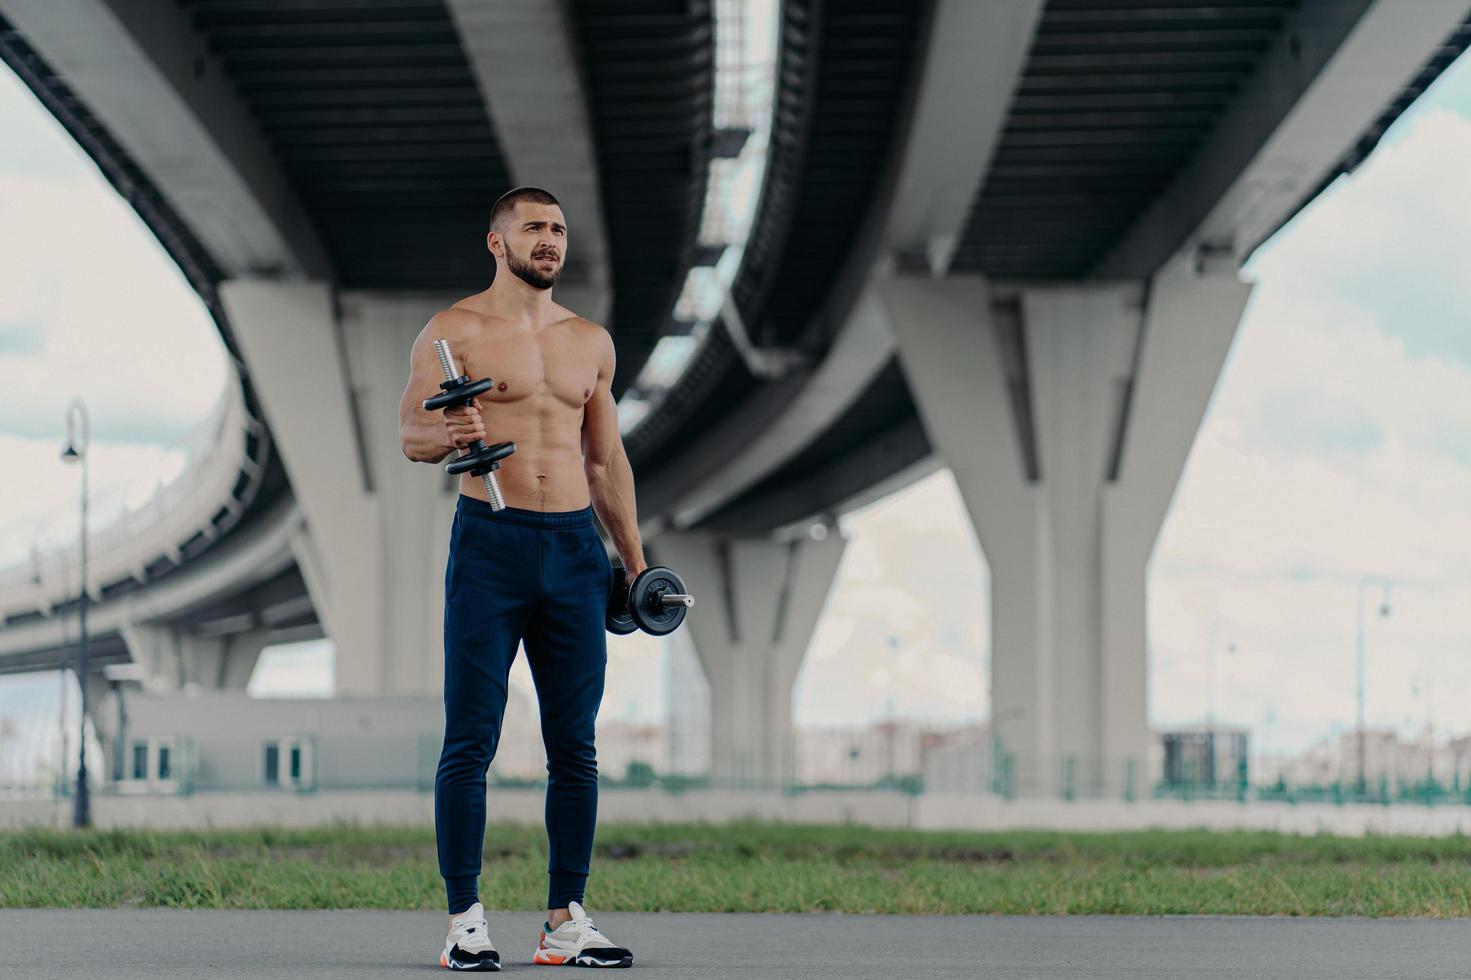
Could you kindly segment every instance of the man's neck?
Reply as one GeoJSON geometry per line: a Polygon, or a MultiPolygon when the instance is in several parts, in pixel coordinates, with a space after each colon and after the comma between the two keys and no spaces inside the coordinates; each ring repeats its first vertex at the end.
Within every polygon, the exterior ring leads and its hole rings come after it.
{"type": "Polygon", "coordinates": [[[535,289],[508,270],[500,270],[496,278],[485,294],[489,310],[498,316],[527,322],[533,326],[545,324],[550,316],[552,304],[552,289],[535,289]]]}

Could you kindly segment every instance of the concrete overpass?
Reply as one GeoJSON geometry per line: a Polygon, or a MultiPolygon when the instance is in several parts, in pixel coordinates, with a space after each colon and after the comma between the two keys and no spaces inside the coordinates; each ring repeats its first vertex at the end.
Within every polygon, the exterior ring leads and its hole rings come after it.
{"type": "MultiPolygon", "coordinates": [[[[1146,726],[1145,565],[1249,291],[1237,271],[1251,251],[1372,149],[1387,127],[1471,42],[1467,0],[1250,0],[1074,0],[783,2],[770,137],[759,207],[743,242],[709,241],[700,224],[715,165],[747,136],[716,126],[717,11],[704,0],[478,4],[470,0],[187,0],[165,5],[135,0],[0,0],[0,53],[98,162],[204,296],[240,370],[242,399],[262,434],[261,483],[228,524],[183,559],[93,584],[103,655],[142,663],[153,691],[242,686],[263,644],[323,632],[335,641],[337,692],[355,698],[439,692],[441,581],[453,484],[401,458],[394,419],[410,340],[434,311],[486,282],[483,227],[492,200],[513,183],[541,183],[563,198],[577,240],[558,299],[607,323],[619,348],[619,396],[641,410],[625,433],[652,553],[679,566],[703,600],[689,628],[711,686],[716,774],[779,777],[793,682],[844,548],[835,517],[942,465],[952,468],[993,571],[993,730],[1016,759],[1019,792],[1054,792],[1065,760],[1083,793],[1115,793],[1143,772],[1146,726]],[[715,314],[694,321],[674,315],[686,274],[724,254],[740,260],[715,314]],[[642,370],[663,337],[686,337],[689,357],[666,377],[642,370]]],[[[0,662],[11,671],[55,665],[65,590],[5,603],[0,662]]]]}

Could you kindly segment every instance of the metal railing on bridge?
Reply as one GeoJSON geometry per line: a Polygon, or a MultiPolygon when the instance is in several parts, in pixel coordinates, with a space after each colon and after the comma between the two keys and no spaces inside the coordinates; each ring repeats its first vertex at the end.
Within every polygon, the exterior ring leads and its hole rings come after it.
{"type": "MultiPolygon", "coordinates": [[[[201,539],[212,541],[234,525],[259,488],[269,450],[266,427],[248,411],[237,377],[229,377],[220,398],[207,417],[177,448],[185,458],[181,471],[136,508],[125,508],[117,519],[89,534],[89,597],[100,602],[110,587],[130,578],[141,584],[149,579],[149,569],[164,559],[177,566],[185,560],[185,551],[201,539]]],[[[38,612],[49,616],[54,608],[74,599],[79,590],[80,541],[58,542],[46,531],[76,506],[70,500],[37,522],[29,556],[0,570],[0,629],[7,619],[38,612]]]]}

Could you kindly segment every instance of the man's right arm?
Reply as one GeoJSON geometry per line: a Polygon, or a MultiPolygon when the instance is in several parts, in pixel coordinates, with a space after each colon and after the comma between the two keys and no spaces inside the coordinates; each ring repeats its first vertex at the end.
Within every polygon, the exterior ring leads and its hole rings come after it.
{"type": "Polygon", "coordinates": [[[402,451],[409,460],[438,464],[456,448],[446,425],[445,411],[425,411],[423,401],[441,392],[439,385],[443,380],[443,372],[433,347],[433,340],[444,338],[454,341],[453,314],[449,311],[441,311],[431,319],[416,339],[411,350],[411,373],[400,407],[400,430],[402,451]]]}

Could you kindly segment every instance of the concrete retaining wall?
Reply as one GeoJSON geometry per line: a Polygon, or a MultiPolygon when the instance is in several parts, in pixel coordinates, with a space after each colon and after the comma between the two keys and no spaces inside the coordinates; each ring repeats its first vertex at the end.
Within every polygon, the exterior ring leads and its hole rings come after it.
{"type": "MultiPolygon", "coordinates": [[[[1010,801],[978,794],[925,794],[916,798],[890,792],[812,792],[789,795],[768,792],[703,790],[669,793],[659,790],[603,790],[600,797],[601,822],[726,822],[742,819],[804,823],[845,823],[925,829],[1000,830],[1010,829],[1111,830],[1158,828],[1259,829],[1295,833],[1446,835],[1471,832],[1471,806],[1442,807],[1163,801],[1010,801]]],[[[188,828],[348,824],[433,826],[433,794],[410,791],[322,791],[307,793],[197,793],[191,796],[98,796],[93,799],[93,820],[98,828],[188,828]]],[[[543,817],[543,790],[492,788],[487,801],[490,822],[540,823],[543,817]]],[[[0,801],[0,828],[70,825],[71,801],[0,801]]]]}

